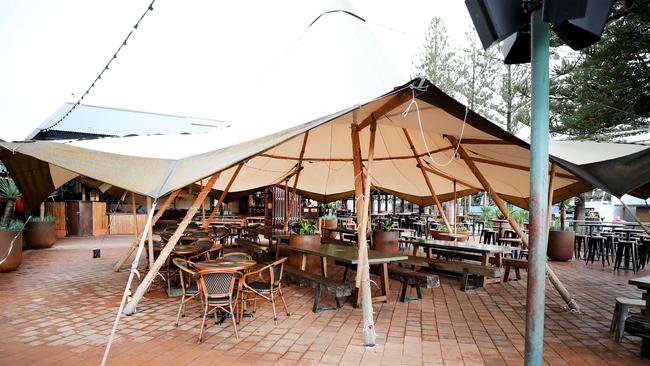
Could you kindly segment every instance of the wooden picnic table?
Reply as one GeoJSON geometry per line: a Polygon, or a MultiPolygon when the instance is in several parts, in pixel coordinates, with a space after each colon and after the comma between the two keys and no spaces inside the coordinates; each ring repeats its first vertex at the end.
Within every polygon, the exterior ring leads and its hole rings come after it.
{"type": "MultiPolygon", "coordinates": [[[[629,280],[628,283],[635,286],[640,289],[646,291],[645,297],[646,301],[644,312],[644,316],[650,316],[650,296],[648,296],[648,292],[650,289],[650,276],[644,276],[642,277],[634,278],[629,280]]],[[[641,356],[645,358],[650,358],[650,339],[642,338],[641,352],[641,356]]]]}
{"type": "MultiPolygon", "coordinates": [[[[288,249],[302,254],[301,270],[306,270],[307,255],[313,255],[321,257],[322,276],[327,277],[327,258],[337,260],[352,265],[358,265],[358,249],[356,248],[334,244],[323,244],[317,248],[306,248],[290,246],[288,249]]],[[[373,250],[368,250],[368,264],[380,266],[381,295],[372,298],[373,302],[381,301],[388,302],[389,287],[388,268],[388,263],[409,259],[406,255],[386,253],[373,250]]],[[[359,305],[360,301],[360,293],[359,288],[355,288],[353,303],[355,307],[359,305]]]]}

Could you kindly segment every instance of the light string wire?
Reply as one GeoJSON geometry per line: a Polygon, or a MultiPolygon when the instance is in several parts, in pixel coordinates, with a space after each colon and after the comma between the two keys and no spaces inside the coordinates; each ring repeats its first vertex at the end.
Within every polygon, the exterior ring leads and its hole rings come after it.
{"type": "MultiPolygon", "coordinates": [[[[420,109],[415,97],[415,89],[418,87],[411,85],[412,97],[411,101],[407,107],[401,115],[405,118],[409,114],[412,106],[415,105],[420,133],[421,137],[429,158],[434,164],[440,167],[445,167],[451,164],[457,154],[460,147],[463,136],[467,118],[469,110],[467,106],[465,106],[465,112],[463,122],[457,144],[455,148],[453,153],[448,161],[444,163],[440,163],[435,160],[432,156],[425,137],[421,120],[420,109]]],[[[426,90],[426,86],[425,88],[418,88],[418,90],[426,90]]]]}
{"type": "Polygon", "coordinates": [[[128,41],[134,32],[139,26],[147,14],[153,10],[153,6],[156,0],[153,0],[142,14],[135,25],[133,26],[120,45],[110,58],[104,67],[91,84],[76,102],[70,107],[66,113],[62,116],[53,124],[45,128],[42,128],[41,131],[46,132],[52,129],[66,119],[81,103],[86,96],[90,93],[91,89],[95,87],[96,83],[101,79],[103,74],[108,70],[113,61],[117,59],[118,53],[126,46],[128,41]]]}

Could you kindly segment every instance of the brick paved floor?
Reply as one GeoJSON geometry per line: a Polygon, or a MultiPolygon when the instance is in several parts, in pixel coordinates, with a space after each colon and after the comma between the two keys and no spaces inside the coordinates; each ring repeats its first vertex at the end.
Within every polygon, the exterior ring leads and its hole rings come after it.
{"type": "MultiPolygon", "coordinates": [[[[424,301],[405,304],[396,301],[399,285],[392,282],[390,303],[375,304],[378,345],[372,349],[364,349],[360,332],[361,312],[346,304],[340,311],[311,312],[313,290],[292,286],[285,290],[291,316],[279,315],[278,325],[274,326],[270,306],[261,302],[254,319],[244,319],[239,328],[240,340],[236,341],[231,324],[207,326],[202,344],[196,344],[199,322],[197,306],[192,306],[178,328],[173,325],[178,299],[168,298],[159,290],[153,291],[141,302],[136,315],[123,318],[109,360],[110,365],[164,365],[255,364],[308,365],[313,364],[512,365],[523,365],[525,317],[525,280],[464,292],[459,291],[458,278],[442,277],[442,286],[434,290],[424,290],[424,301]]],[[[130,243],[131,237],[117,237],[98,239],[61,239],[53,249],[25,252],[23,264],[17,272],[0,274],[0,365],[98,365],[100,360],[128,274],[110,270],[117,258],[130,243]],[[92,259],[92,246],[102,247],[102,258],[92,259]]],[[[552,265],[583,308],[581,315],[562,310],[563,302],[548,282],[544,358],[548,365],[639,365],[648,363],[638,357],[640,338],[626,336],[621,344],[613,342],[607,333],[615,296],[640,297],[640,292],[626,283],[633,273],[614,274],[599,264],[587,266],[582,261],[552,265]]]]}

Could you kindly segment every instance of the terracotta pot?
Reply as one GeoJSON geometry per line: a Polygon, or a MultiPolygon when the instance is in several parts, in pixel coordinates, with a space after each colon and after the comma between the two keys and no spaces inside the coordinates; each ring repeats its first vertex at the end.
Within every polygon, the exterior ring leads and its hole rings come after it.
{"type": "Polygon", "coordinates": [[[399,231],[381,231],[377,230],[372,232],[372,237],[373,249],[381,252],[388,253],[399,253],[399,231]]]}
{"type": "Polygon", "coordinates": [[[430,230],[431,235],[434,240],[449,240],[448,234],[448,231],[444,230],[430,230]]]}
{"type": "Polygon", "coordinates": [[[0,272],[10,271],[18,268],[22,261],[22,249],[23,243],[22,236],[22,232],[14,231],[0,231],[0,261],[4,259],[4,262],[0,266],[0,272]],[[15,241],[13,246],[10,247],[11,242],[16,234],[20,234],[15,241]],[[12,252],[9,252],[10,248],[12,252]]]}
{"type": "Polygon", "coordinates": [[[464,242],[468,240],[470,235],[468,234],[470,233],[457,233],[460,234],[465,234],[465,236],[457,238],[456,239],[455,241],[458,242],[464,242]]]}
{"type": "Polygon", "coordinates": [[[571,231],[549,231],[547,254],[550,260],[557,261],[567,261],[571,259],[573,255],[574,242],[575,238],[575,232],[571,231]]]}
{"type": "Polygon", "coordinates": [[[29,222],[27,225],[26,236],[26,240],[30,248],[37,249],[43,249],[52,247],[56,240],[55,227],[55,222],[29,222]]]}
{"type": "Polygon", "coordinates": [[[337,233],[335,232],[331,232],[325,228],[330,227],[337,227],[338,223],[337,219],[322,219],[321,217],[321,225],[322,233],[323,237],[335,239],[337,238],[337,233]]]}
{"type": "MultiPolygon", "coordinates": [[[[289,240],[289,246],[307,248],[318,248],[321,246],[320,235],[295,235],[291,234],[289,240]]],[[[321,259],[319,256],[307,255],[306,270],[308,272],[321,275],[321,259]]],[[[288,259],[290,265],[296,268],[301,268],[302,258],[303,254],[290,251],[288,259]]]]}

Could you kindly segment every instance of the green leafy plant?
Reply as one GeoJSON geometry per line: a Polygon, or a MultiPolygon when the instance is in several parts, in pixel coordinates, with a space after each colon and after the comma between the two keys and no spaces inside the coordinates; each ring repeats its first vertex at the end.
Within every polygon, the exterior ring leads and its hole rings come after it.
{"type": "Polygon", "coordinates": [[[312,222],[304,220],[302,220],[297,223],[293,228],[293,233],[299,235],[314,235],[316,228],[316,227],[312,222]]]}
{"type": "Polygon", "coordinates": [[[39,222],[50,223],[55,221],[55,219],[54,217],[50,215],[47,215],[42,218],[37,216],[38,217],[34,217],[30,220],[33,222],[39,222]]]}
{"type": "Polygon", "coordinates": [[[387,220],[382,220],[380,223],[380,230],[385,232],[392,231],[393,229],[393,221],[390,219],[385,219],[387,220]]]}
{"type": "Polygon", "coordinates": [[[443,231],[448,232],[449,230],[447,226],[443,224],[439,224],[436,228],[435,230],[439,231],[443,231]]]}
{"type": "Polygon", "coordinates": [[[510,214],[511,216],[517,223],[521,224],[528,219],[528,212],[524,210],[513,210],[510,214]]]}
{"type": "Polygon", "coordinates": [[[489,206],[483,206],[481,207],[482,211],[479,217],[481,221],[489,221],[495,218],[496,217],[495,213],[491,207],[489,206]]]}
{"type": "Polygon", "coordinates": [[[0,179],[0,196],[6,200],[5,208],[0,225],[2,227],[6,227],[10,225],[10,221],[13,215],[15,208],[15,202],[21,195],[19,190],[13,179],[9,178],[0,179]]]}
{"type": "Polygon", "coordinates": [[[572,227],[566,226],[563,228],[562,226],[559,218],[555,219],[554,219],[549,228],[550,231],[574,231],[572,227]]]}
{"type": "Polygon", "coordinates": [[[0,226],[0,231],[22,231],[25,225],[22,221],[18,220],[11,220],[9,224],[5,226],[0,226]]]}
{"type": "Polygon", "coordinates": [[[459,233],[464,233],[468,232],[468,228],[465,226],[457,226],[456,232],[459,233]]]}

